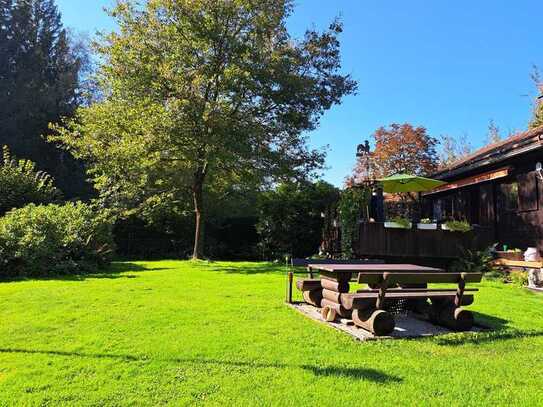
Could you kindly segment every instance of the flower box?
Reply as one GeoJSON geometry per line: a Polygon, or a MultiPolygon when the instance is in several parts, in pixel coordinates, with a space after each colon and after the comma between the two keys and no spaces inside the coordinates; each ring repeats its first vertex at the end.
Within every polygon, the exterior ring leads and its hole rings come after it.
{"type": "Polygon", "coordinates": [[[411,229],[412,225],[410,222],[408,226],[395,222],[385,222],[384,224],[385,228],[405,229],[411,229]]]}
{"type": "Polygon", "coordinates": [[[435,223],[418,223],[417,225],[417,229],[422,230],[437,230],[437,224],[435,223]]]}

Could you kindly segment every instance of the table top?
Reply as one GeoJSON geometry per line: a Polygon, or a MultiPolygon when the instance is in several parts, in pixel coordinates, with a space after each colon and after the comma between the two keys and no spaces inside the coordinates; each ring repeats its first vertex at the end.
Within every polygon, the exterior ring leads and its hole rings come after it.
{"type": "Polygon", "coordinates": [[[353,265],[345,264],[311,264],[307,265],[312,269],[333,273],[335,272],[339,273],[344,272],[417,272],[426,272],[430,273],[439,272],[444,272],[443,269],[410,264],[351,264],[353,265]]]}

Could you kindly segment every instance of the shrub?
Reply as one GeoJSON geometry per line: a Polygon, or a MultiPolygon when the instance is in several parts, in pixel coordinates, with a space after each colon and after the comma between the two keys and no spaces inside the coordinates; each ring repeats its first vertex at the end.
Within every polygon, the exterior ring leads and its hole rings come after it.
{"type": "Polygon", "coordinates": [[[354,251],[353,244],[358,238],[360,216],[365,208],[367,208],[371,198],[371,190],[367,188],[356,188],[347,188],[342,191],[338,203],[338,211],[341,228],[341,245],[342,257],[346,259],[350,259],[354,257],[354,251]]]}
{"type": "Polygon", "coordinates": [[[411,223],[409,219],[402,217],[398,216],[391,219],[389,221],[397,224],[401,227],[407,229],[408,229],[411,227],[411,223]]]}
{"type": "Polygon", "coordinates": [[[455,260],[449,267],[449,271],[456,272],[474,272],[487,274],[493,276],[495,271],[492,263],[496,246],[495,244],[483,250],[480,251],[464,250],[462,256],[455,260]]]}
{"type": "Polygon", "coordinates": [[[451,231],[466,233],[472,230],[472,226],[466,221],[460,221],[452,220],[445,223],[446,227],[451,231]]]}
{"type": "Polygon", "coordinates": [[[42,171],[37,171],[35,163],[29,160],[17,160],[11,154],[7,146],[4,146],[2,157],[0,157],[0,216],[12,209],[22,207],[30,203],[43,204],[51,203],[60,199],[61,193],[53,184],[53,179],[46,173],[42,171]]]}
{"type": "Polygon", "coordinates": [[[260,237],[259,245],[263,257],[269,259],[282,259],[286,255],[297,257],[308,257],[317,251],[321,242],[324,220],[321,214],[331,205],[336,203],[340,192],[334,186],[322,181],[314,183],[307,182],[279,184],[274,190],[264,192],[259,195],[257,204],[258,218],[257,230],[260,237]]]}
{"type": "Polygon", "coordinates": [[[107,264],[113,251],[112,224],[111,220],[103,214],[82,203],[68,203],[64,205],[51,204],[46,206],[38,206],[31,204],[23,208],[10,211],[0,220],[0,277],[41,276],[86,272],[107,264]]]}

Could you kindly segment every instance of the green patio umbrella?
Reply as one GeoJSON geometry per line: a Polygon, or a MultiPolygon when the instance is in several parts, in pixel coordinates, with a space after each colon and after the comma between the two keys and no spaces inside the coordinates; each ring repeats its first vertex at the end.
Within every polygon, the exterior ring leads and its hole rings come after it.
{"type": "Polygon", "coordinates": [[[406,174],[397,174],[392,176],[377,180],[382,183],[384,192],[391,193],[414,192],[418,192],[429,191],[435,188],[446,184],[446,182],[418,176],[406,174]]]}

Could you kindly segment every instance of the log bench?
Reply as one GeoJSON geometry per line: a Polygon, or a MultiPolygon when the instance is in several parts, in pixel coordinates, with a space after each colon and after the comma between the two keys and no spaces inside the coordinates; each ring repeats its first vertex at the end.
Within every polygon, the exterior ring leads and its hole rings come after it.
{"type": "Polygon", "coordinates": [[[392,300],[404,299],[417,300],[420,312],[425,314],[431,322],[456,331],[470,330],[473,325],[473,314],[460,306],[469,304],[473,303],[473,295],[464,293],[478,290],[465,288],[467,283],[476,283],[481,281],[482,273],[450,273],[446,272],[434,273],[423,273],[411,272],[407,273],[393,272],[360,272],[358,276],[358,282],[379,288],[361,290],[353,294],[344,293],[340,295],[341,305],[348,310],[352,310],[352,319],[355,324],[380,336],[389,334],[393,331],[395,324],[393,316],[384,309],[387,301],[392,300]],[[401,288],[396,288],[402,285],[425,284],[430,283],[453,283],[458,285],[455,289],[401,288]]]}
{"type": "Polygon", "coordinates": [[[287,258],[287,276],[286,299],[287,303],[292,303],[292,291],[294,279],[294,274],[301,274],[293,268],[306,267],[308,279],[298,279],[296,282],[296,288],[302,292],[305,301],[313,305],[320,304],[319,296],[322,297],[322,292],[318,292],[324,288],[322,287],[343,292],[349,292],[349,284],[336,284],[332,281],[325,287],[324,284],[321,288],[320,279],[313,278],[315,273],[311,265],[336,265],[338,264],[350,266],[355,265],[384,264],[384,260],[372,259],[359,259],[347,260],[325,259],[315,259],[287,258]]]}

